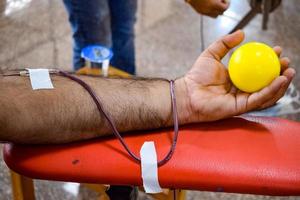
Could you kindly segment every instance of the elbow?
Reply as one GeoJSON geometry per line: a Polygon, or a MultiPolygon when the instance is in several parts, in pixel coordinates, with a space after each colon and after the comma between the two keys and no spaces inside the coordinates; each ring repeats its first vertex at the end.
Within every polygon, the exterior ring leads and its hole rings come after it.
{"type": "Polygon", "coordinates": [[[7,127],[7,123],[5,119],[0,112],[0,142],[8,141],[7,134],[7,130],[6,132],[7,127]]]}
{"type": "Polygon", "coordinates": [[[3,98],[1,98],[0,101],[0,142],[10,142],[12,137],[11,138],[12,134],[14,125],[12,122],[11,117],[9,110],[9,105],[8,107],[6,103],[3,103],[3,98]]]}

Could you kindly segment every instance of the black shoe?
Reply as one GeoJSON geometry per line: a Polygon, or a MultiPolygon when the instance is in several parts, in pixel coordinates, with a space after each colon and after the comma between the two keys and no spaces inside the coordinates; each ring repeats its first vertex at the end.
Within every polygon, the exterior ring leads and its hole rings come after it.
{"type": "Polygon", "coordinates": [[[110,200],[137,200],[138,192],[137,188],[136,188],[132,186],[121,186],[111,185],[108,191],[106,191],[107,195],[109,196],[110,200]]]}

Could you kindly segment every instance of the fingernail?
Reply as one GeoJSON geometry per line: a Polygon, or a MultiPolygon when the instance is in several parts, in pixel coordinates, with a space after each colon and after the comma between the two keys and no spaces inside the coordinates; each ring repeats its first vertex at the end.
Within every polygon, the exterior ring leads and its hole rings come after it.
{"type": "Polygon", "coordinates": [[[295,76],[296,72],[295,70],[292,70],[292,78],[295,76]]]}

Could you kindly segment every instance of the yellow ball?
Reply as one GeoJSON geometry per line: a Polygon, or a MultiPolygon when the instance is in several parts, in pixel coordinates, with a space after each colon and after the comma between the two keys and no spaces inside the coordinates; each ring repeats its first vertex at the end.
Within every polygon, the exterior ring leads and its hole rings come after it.
{"type": "Polygon", "coordinates": [[[267,45],[262,43],[255,42],[251,42],[245,44],[241,46],[234,52],[229,61],[229,67],[228,67],[230,79],[237,88],[245,92],[252,93],[260,90],[271,83],[274,79],[280,75],[280,62],[278,57],[273,49],[267,45]]]}

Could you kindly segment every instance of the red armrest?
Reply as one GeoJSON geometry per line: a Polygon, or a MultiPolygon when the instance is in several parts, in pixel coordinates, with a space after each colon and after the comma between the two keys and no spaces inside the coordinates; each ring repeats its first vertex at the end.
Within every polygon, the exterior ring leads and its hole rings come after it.
{"type": "MultiPolygon", "coordinates": [[[[180,128],[178,144],[172,159],[166,164],[158,169],[160,186],[167,188],[174,188],[241,193],[247,193],[273,195],[300,195],[300,123],[276,118],[254,117],[242,118],[238,117],[211,123],[202,123],[184,126],[180,128]]],[[[134,185],[142,185],[141,178],[140,166],[130,158],[121,146],[118,140],[112,137],[64,145],[32,146],[10,144],[5,144],[3,151],[5,161],[10,168],[19,173],[32,178],[41,179],[79,182],[134,185]]],[[[159,160],[165,155],[170,147],[173,129],[165,129],[139,133],[127,133],[125,139],[131,149],[138,155],[140,148],[144,141],[154,140],[159,160]]]]}

